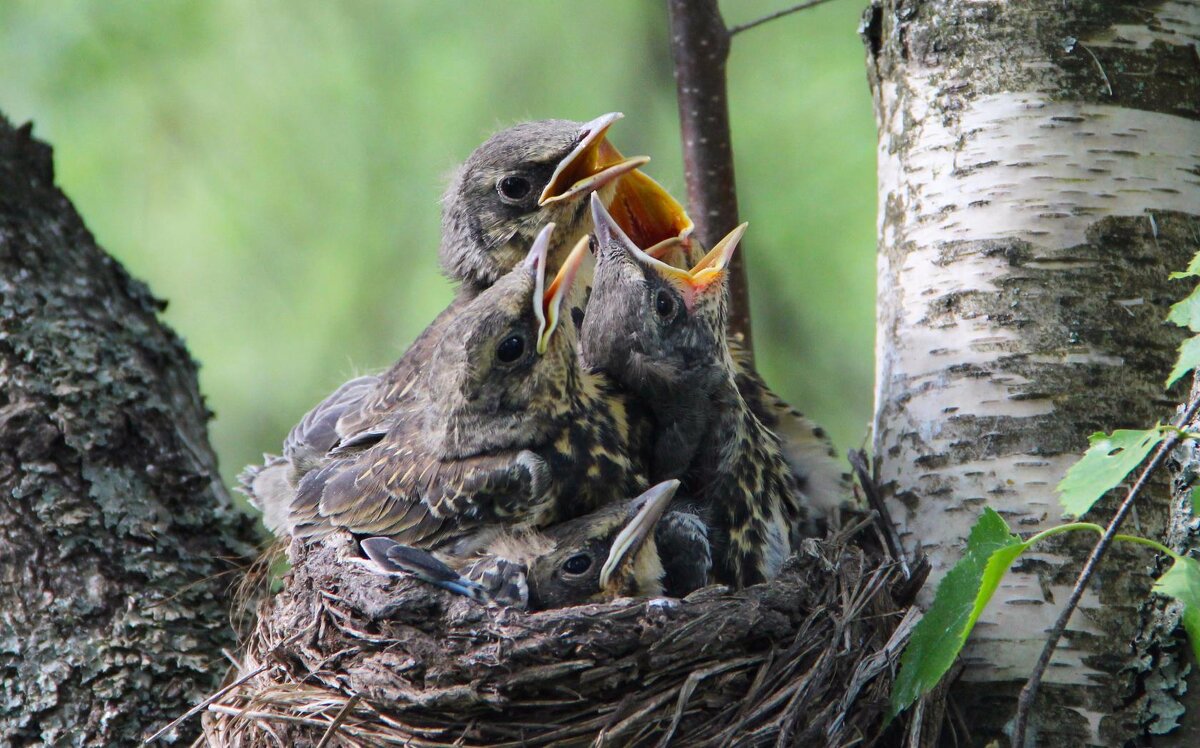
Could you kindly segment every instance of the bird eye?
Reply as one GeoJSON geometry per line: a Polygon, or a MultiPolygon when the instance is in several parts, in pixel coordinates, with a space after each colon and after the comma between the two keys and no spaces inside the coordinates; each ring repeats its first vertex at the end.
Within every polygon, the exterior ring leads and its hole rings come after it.
{"type": "Polygon", "coordinates": [[[517,201],[522,199],[530,193],[532,187],[530,182],[523,177],[510,175],[502,178],[497,184],[497,189],[501,196],[506,199],[512,201],[517,201]]]}
{"type": "Polygon", "coordinates": [[[525,341],[522,336],[515,334],[504,339],[498,346],[496,350],[496,355],[499,361],[503,363],[512,363],[519,359],[525,350],[525,341]]]}
{"type": "Polygon", "coordinates": [[[587,553],[579,553],[567,559],[564,563],[562,568],[567,573],[575,575],[583,574],[588,571],[592,564],[592,559],[587,553]]]}
{"type": "Polygon", "coordinates": [[[675,310],[675,301],[665,289],[660,289],[657,293],[655,303],[656,311],[660,317],[665,318],[669,317],[675,310]]]}

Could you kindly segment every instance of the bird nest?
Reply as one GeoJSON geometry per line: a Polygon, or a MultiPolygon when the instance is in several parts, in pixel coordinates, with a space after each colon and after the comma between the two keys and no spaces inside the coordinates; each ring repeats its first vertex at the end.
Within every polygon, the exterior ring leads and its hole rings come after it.
{"type": "Polygon", "coordinates": [[[890,686],[899,654],[915,619],[903,603],[914,586],[897,563],[848,532],[823,540],[806,540],[775,581],[732,593],[723,587],[708,587],[682,599],[632,599],[532,613],[488,608],[407,578],[382,576],[351,560],[351,542],[291,546],[292,569],[282,591],[261,604],[258,623],[228,684],[204,705],[203,730],[210,744],[235,746],[634,745],[871,745],[882,738],[890,686]]]}

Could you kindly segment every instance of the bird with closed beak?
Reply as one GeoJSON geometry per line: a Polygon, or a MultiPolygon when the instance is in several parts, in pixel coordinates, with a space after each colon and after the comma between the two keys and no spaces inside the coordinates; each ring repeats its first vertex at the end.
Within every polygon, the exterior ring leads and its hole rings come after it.
{"type": "Polygon", "coordinates": [[[600,202],[592,201],[598,245],[592,291],[582,329],[582,357],[592,366],[609,373],[653,410],[655,423],[651,479],[680,478],[683,492],[700,508],[708,524],[716,579],[742,587],[774,578],[804,532],[806,510],[777,436],[753,413],[737,387],[737,368],[728,347],[726,331],[727,306],[726,269],[746,226],[739,226],[687,271],[654,258],[631,243],[600,202]]]}
{"type": "MultiPolygon", "coordinates": [[[[664,595],[664,569],[660,545],[664,532],[672,541],[677,527],[696,526],[694,516],[680,518],[666,510],[679,485],[679,480],[661,482],[634,499],[612,503],[585,516],[538,531],[500,531],[472,557],[448,557],[397,543],[391,538],[370,537],[361,542],[362,549],[383,573],[408,573],[444,589],[484,603],[530,610],[541,610],[632,596],[653,597],[664,595]]],[[[677,539],[694,545],[685,561],[693,566],[691,578],[706,579],[711,561],[705,536],[677,539]]]]}

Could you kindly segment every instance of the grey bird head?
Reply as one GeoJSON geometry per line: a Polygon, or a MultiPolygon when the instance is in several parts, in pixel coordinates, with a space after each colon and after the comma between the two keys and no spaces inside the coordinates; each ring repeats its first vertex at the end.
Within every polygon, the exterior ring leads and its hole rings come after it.
{"type": "Polygon", "coordinates": [[[444,271],[473,292],[488,287],[520,262],[540,228],[553,221],[558,227],[547,256],[548,270],[554,273],[571,247],[592,228],[585,197],[598,192],[606,205],[612,205],[617,217],[648,246],[666,237],[691,232],[691,223],[680,205],[654,181],[637,170],[650,160],[644,156],[625,158],[606,138],[609,127],[623,115],[611,112],[587,123],[564,120],[544,120],[521,123],[496,134],[474,151],[453,177],[444,198],[440,258],[444,271]]]}
{"type": "Polygon", "coordinates": [[[432,390],[439,394],[425,409],[425,437],[443,459],[456,459],[497,450],[518,449],[543,442],[560,429],[572,395],[580,385],[580,371],[576,353],[576,334],[573,324],[560,324],[560,312],[567,308],[580,269],[590,257],[586,236],[577,242],[554,277],[547,274],[548,256],[556,229],[552,223],[541,231],[523,262],[464,306],[445,331],[432,356],[428,376],[443,378],[432,390]]]}
{"type": "Polygon", "coordinates": [[[543,532],[552,547],[529,563],[528,580],[529,608],[546,609],[611,599],[622,596],[658,596],[662,594],[663,567],[655,541],[655,531],[663,514],[679,486],[678,479],[658,483],[633,500],[612,504],[587,516],[561,523],[543,532]]]}
{"type": "Polygon", "coordinates": [[[598,245],[592,290],[582,328],[581,355],[588,365],[605,371],[643,398],[685,398],[699,404],[717,377],[725,376],[729,366],[725,332],[726,316],[726,269],[747,224],[737,227],[689,270],[679,269],[655,257],[671,251],[667,243],[643,252],[628,238],[599,201],[591,201],[598,245]]]}

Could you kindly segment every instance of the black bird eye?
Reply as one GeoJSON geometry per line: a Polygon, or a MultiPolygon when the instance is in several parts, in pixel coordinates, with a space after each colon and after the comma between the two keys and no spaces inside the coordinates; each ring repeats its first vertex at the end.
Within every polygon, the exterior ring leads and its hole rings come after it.
{"type": "Polygon", "coordinates": [[[519,359],[523,353],[525,348],[525,342],[522,336],[514,334],[504,339],[498,346],[496,350],[496,355],[499,361],[506,363],[512,363],[519,359]]]}
{"type": "Polygon", "coordinates": [[[579,553],[567,559],[564,563],[562,568],[567,573],[575,575],[583,574],[588,571],[592,564],[592,559],[587,553],[579,553]]]}
{"type": "Polygon", "coordinates": [[[515,201],[521,200],[530,193],[532,186],[528,180],[519,176],[507,176],[500,179],[497,185],[498,191],[502,197],[508,200],[515,201]]]}
{"type": "Polygon", "coordinates": [[[655,306],[656,311],[660,317],[667,318],[675,311],[675,301],[665,289],[661,289],[656,293],[655,306]]]}

